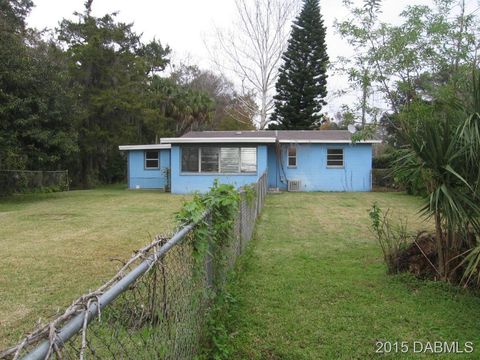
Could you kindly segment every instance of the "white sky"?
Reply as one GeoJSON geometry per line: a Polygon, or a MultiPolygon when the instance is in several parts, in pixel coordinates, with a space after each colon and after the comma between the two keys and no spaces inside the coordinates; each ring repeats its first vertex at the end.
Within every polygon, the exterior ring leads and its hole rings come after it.
{"type": "MultiPolygon", "coordinates": [[[[119,10],[118,19],[125,22],[133,22],[135,31],[144,35],[143,40],[148,41],[154,37],[171,47],[174,53],[174,60],[181,60],[188,59],[189,63],[196,64],[203,68],[211,67],[204,41],[211,33],[214,25],[221,27],[228,27],[234,17],[234,0],[94,0],[93,5],[93,14],[98,16],[119,10]]],[[[83,12],[85,0],[33,0],[36,6],[31,13],[28,22],[30,26],[40,28],[55,28],[63,18],[74,18],[73,11],[83,12]]],[[[321,10],[327,30],[327,47],[330,60],[334,60],[339,55],[345,56],[350,53],[348,46],[339,36],[334,33],[333,24],[335,19],[346,19],[347,14],[340,0],[320,0],[321,10]]],[[[432,4],[434,0],[384,0],[382,7],[383,11],[382,20],[391,23],[397,23],[398,15],[405,6],[416,4],[432,4]]],[[[341,98],[332,98],[333,91],[347,88],[344,78],[337,76],[330,76],[328,81],[329,95],[329,104],[326,109],[328,113],[332,114],[337,111],[340,105],[349,101],[348,96],[341,98]]],[[[469,1],[476,4],[478,0],[469,1]]],[[[354,0],[360,4],[361,0],[354,0]]]]}

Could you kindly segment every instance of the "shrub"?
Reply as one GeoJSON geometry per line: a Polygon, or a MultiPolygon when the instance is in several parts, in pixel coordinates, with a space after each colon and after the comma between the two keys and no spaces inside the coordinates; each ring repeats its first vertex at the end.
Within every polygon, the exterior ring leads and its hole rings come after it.
{"type": "Polygon", "coordinates": [[[4,172],[0,171],[0,196],[6,196],[10,195],[14,193],[23,192],[28,189],[28,180],[26,174],[22,172],[4,172]]]}
{"type": "Polygon", "coordinates": [[[382,250],[388,273],[393,274],[400,272],[399,261],[400,254],[407,246],[409,242],[409,237],[407,230],[407,224],[406,220],[402,220],[397,224],[392,224],[388,208],[386,212],[383,212],[376,203],[374,203],[371,208],[369,214],[371,221],[371,228],[375,235],[382,250]]]}
{"type": "Polygon", "coordinates": [[[390,150],[391,151],[386,151],[382,154],[373,157],[372,162],[372,168],[377,169],[387,169],[391,167],[394,160],[398,157],[397,152],[398,151],[394,151],[390,150]]]}
{"type": "Polygon", "coordinates": [[[395,186],[394,180],[391,174],[391,170],[389,169],[372,169],[372,183],[374,187],[394,188],[395,186]]]}

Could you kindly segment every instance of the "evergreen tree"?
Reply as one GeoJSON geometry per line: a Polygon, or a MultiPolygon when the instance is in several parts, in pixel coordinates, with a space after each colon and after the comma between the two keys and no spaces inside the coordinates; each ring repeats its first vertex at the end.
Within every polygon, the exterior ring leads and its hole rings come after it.
{"type": "Polygon", "coordinates": [[[71,112],[71,102],[67,89],[66,67],[62,51],[54,43],[44,41],[39,33],[27,27],[25,20],[34,4],[29,0],[7,0],[0,3],[0,169],[39,169],[46,170],[65,169],[77,150],[75,130],[69,116],[71,112]]]}
{"type": "Polygon", "coordinates": [[[144,96],[150,79],[147,75],[163,70],[168,63],[167,56],[170,50],[155,40],[147,45],[142,44],[139,36],[132,29],[133,25],[115,21],[115,14],[108,14],[98,18],[91,14],[92,0],[87,0],[84,14],[78,14],[78,21],[63,20],[58,31],[59,39],[66,49],[66,54],[70,67],[71,86],[77,94],[77,105],[81,110],[76,121],[78,132],[79,154],[77,167],[78,171],[74,176],[79,180],[82,187],[87,188],[99,182],[109,183],[122,179],[124,175],[124,167],[117,166],[123,161],[117,145],[124,143],[137,143],[142,141],[142,125],[144,118],[145,103],[144,96]]]}
{"type": "Polygon", "coordinates": [[[282,129],[311,129],[319,126],[322,117],[321,112],[322,106],[326,104],[324,100],[327,94],[326,86],[328,57],[326,50],[325,37],[326,32],[320,12],[318,0],[304,0],[303,8],[292,26],[292,30],[287,49],[283,55],[283,64],[280,69],[276,85],[275,108],[271,118],[274,123],[269,128],[282,129]]]}

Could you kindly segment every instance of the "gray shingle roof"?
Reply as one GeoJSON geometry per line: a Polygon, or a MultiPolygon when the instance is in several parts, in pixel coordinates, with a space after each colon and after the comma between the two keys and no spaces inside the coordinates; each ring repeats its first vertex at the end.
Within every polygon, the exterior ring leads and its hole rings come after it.
{"type": "Polygon", "coordinates": [[[182,138],[263,138],[269,137],[276,138],[281,141],[292,140],[292,141],[299,140],[335,141],[351,141],[351,133],[346,130],[277,130],[279,131],[271,130],[254,130],[250,131],[246,131],[192,131],[183,135],[182,138]]]}

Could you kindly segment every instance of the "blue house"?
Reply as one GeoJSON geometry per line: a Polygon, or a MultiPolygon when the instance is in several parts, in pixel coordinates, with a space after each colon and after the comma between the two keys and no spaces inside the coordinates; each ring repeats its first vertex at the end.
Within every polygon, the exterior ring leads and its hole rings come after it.
{"type": "Polygon", "coordinates": [[[271,189],[295,191],[371,191],[372,144],[381,142],[377,140],[352,142],[351,133],[344,130],[302,131],[263,130],[259,131],[212,131],[190,132],[179,138],[162,138],[160,144],[119,146],[119,149],[127,152],[128,166],[128,188],[133,189],[161,189],[175,193],[207,192],[216,178],[222,183],[229,183],[238,187],[255,182],[266,172],[268,176],[268,184],[271,189]]]}

